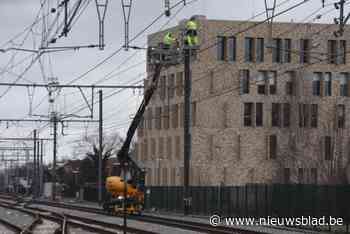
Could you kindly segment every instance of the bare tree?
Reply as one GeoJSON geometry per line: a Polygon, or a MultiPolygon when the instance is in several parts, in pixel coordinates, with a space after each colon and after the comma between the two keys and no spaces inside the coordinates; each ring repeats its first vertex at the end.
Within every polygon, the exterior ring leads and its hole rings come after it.
{"type": "MultiPolygon", "coordinates": [[[[84,158],[84,162],[81,168],[81,174],[84,174],[90,178],[90,179],[95,178],[97,179],[99,158],[100,156],[99,139],[98,134],[92,134],[90,135],[86,135],[77,141],[76,142],[76,146],[74,147],[73,154],[80,158],[84,158]],[[93,175],[91,175],[91,168],[93,168],[93,175]]],[[[102,174],[104,179],[106,176],[106,166],[108,161],[120,148],[123,142],[123,138],[117,133],[109,135],[105,135],[103,138],[102,153],[102,174]]]]}

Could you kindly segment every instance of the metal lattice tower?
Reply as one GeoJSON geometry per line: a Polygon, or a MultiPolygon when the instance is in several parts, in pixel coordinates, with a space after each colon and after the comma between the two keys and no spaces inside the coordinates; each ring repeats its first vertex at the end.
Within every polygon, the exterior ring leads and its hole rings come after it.
{"type": "Polygon", "coordinates": [[[102,50],[103,50],[105,46],[104,41],[104,22],[106,14],[108,4],[108,0],[95,0],[98,17],[99,25],[99,49],[102,50]]]}
{"type": "Polygon", "coordinates": [[[122,5],[124,20],[124,26],[125,42],[124,47],[127,52],[129,48],[129,24],[131,11],[132,5],[132,0],[120,0],[122,1],[122,5]]]}

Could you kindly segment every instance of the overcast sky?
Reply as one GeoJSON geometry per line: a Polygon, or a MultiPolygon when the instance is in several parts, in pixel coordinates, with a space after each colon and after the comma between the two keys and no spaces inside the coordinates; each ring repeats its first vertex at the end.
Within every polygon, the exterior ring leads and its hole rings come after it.
{"type": "MultiPolygon", "coordinates": [[[[37,62],[22,76],[21,74],[31,61],[33,54],[26,52],[14,53],[16,52],[0,53],[0,78],[2,82],[13,82],[17,79],[19,83],[46,83],[48,77],[57,77],[61,84],[67,83],[81,75],[122,46],[124,42],[124,27],[121,4],[119,0],[115,1],[110,0],[105,20],[105,50],[91,49],[52,53],[41,57],[41,63],[37,62]]],[[[0,49],[5,49],[11,47],[18,47],[30,49],[37,48],[40,44],[42,28],[42,20],[29,30],[23,31],[34,22],[40,8],[40,2],[46,2],[38,18],[48,14],[47,21],[50,25],[58,13],[49,14],[48,9],[57,7],[58,0],[0,0],[0,49]]],[[[178,14],[171,19],[163,17],[131,44],[144,47],[147,34],[158,31],[161,27],[175,26],[180,20],[195,14],[205,15],[210,19],[246,20],[265,9],[264,0],[196,0],[184,7],[180,6],[172,11],[173,15],[179,10],[178,14]]],[[[109,79],[99,84],[132,84],[145,78],[145,55],[143,51],[136,52],[131,50],[118,53],[105,63],[76,82],[76,84],[91,84],[110,74],[109,79]],[[126,72],[120,72],[129,67],[133,67],[126,72]]],[[[28,118],[29,108],[29,98],[28,93],[34,93],[33,108],[42,102],[40,106],[34,110],[34,114],[47,115],[49,109],[45,89],[28,90],[24,88],[12,88],[5,96],[1,97],[6,88],[0,86],[0,118],[28,118]]],[[[142,97],[138,91],[126,90],[106,100],[104,104],[105,126],[107,133],[119,132],[123,136],[132,117],[142,97]]],[[[97,44],[98,40],[98,24],[95,1],[91,1],[74,25],[68,36],[60,38],[54,46],[63,46],[97,44]]],[[[134,0],[130,21],[130,38],[137,34],[157,17],[164,9],[164,0],[134,0]]],[[[316,22],[330,23],[337,13],[332,5],[332,1],[326,0],[327,7],[321,10],[321,0],[310,0],[306,4],[276,19],[278,21],[290,21],[299,22],[304,21],[307,16],[314,12],[317,12],[306,20],[312,20],[316,15],[330,11],[316,22]]],[[[58,157],[72,157],[71,153],[74,140],[86,134],[96,131],[97,124],[70,124],[65,130],[66,136],[59,138],[58,157]]],[[[73,89],[62,90],[58,101],[60,113],[71,113],[77,110],[79,106],[83,105],[83,100],[78,91],[73,89]]],[[[29,136],[34,128],[40,128],[43,124],[6,123],[2,122],[0,126],[0,137],[24,137],[29,136]]],[[[283,10],[301,1],[293,0],[285,1],[277,0],[277,4],[285,2],[276,12],[283,10]]],[[[52,145],[46,144],[46,160],[50,161],[52,157],[52,145]]],[[[50,128],[45,128],[39,133],[43,137],[50,137],[50,128]]],[[[87,108],[78,114],[88,115],[87,108]]],[[[0,142],[0,146],[10,144],[5,142],[0,142]]],[[[53,33],[57,28],[57,23],[53,26],[53,33]]],[[[104,90],[106,96],[112,90],[104,90]]],[[[264,20],[264,15],[255,19],[264,20]]],[[[69,4],[74,4],[77,0],[71,0],[69,4]]],[[[62,14],[59,18],[59,24],[63,19],[62,14]]],[[[175,4],[176,0],[170,0],[171,4],[175,4]]]]}

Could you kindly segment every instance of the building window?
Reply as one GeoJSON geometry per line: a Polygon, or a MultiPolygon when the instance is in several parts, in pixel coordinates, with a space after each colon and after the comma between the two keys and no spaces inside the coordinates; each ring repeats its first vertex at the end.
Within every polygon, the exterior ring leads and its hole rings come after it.
{"type": "Polygon", "coordinates": [[[160,79],[160,86],[159,84],[160,88],[159,93],[161,101],[162,100],[164,100],[166,95],[166,76],[161,76],[160,79]]]}
{"type": "Polygon", "coordinates": [[[346,50],[346,41],[344,40],[340,40],[339,50],[338,57],[339,64],[346,64],[346,56],[348,52],[346,50]]]}
{"type": "Polygon", "coordinates": [[[337,124],[338,128],[344,128],[345,126],[345,105],[341,104],[337,105],[337,124]]]}
{"type": "Polygon", "coordinates": [[[307,104],[303,104],[303,113],[302,111],[303,115],[303,125],[304,127],[308,127],[309,117],[309,105],[307,104]]]}
{"type": "Polygon", "coordinates": [[[269,88],[270,94],[276,94],[277,88],[277,72],[273,71],[269,71],[271,72],[268,72],[268,76],[269,88]]]}
{"type": "Polygon", "coordinates": [[[176,136],[175,139],[175,155],[176,159],[180,159],[181,157],[181,141],[180,136],[176,136]]]}
{"type": "Polygon", "coordinates": [[[324,75],[324,95],[327,96],[331,96],[332,94],[332,80],[331,75],[333,75],[329,72],[326,72],[324,75]]]}
{"type": "Polygon", "coordinates": [[[257,87],[257,93],[260,94],[265,94],[266,92],[266,80],[267,72],[265,71],[260,71],[258,72],[257,83],[256,81],[257,87]]]}
{"type": "Polygon", "coordinates": [[[264,62],[264,38],[257,38],[256,56],[256,62],[264,62]]]}
{"type": "Polygon", "coordinates": [[[175,74],[170,74],[170,76],[168,78],[168,98],[174,98],[175,94],[175,74]]]}
{"type": "Polygon", "coordinates": [[[316,104],[311,104],[311,121],[310,126],[313,128],[317,128],[318,124],[318,105],[316,104]]]}
{"type": "Polygon", "coordinates": [[[321,86],[321,82],[323,75],[323,74],[319,72],[315,72],[313,77],[312,86],[312,91],[314,96],[320,96],[321,86]]]}
{"type": "Polygon", "coordinates": [[[142,154],[143,161],[148,160],[148,157],[149,153],[148,155],[149,150],[148,145],[148,140],[146,139],[144,139],[143,156],[142,154]]]}
{"type": "Polygon", "coordinates": [[[263,126],[263,103],[256,103],[256,124],[257,128],[259,126],[263,126]]]}
{"type": "Polygon", "coordinates": [[[175,104],[173,105],[172,106],[172,127],[174,128],[178,128],[178,106],[179,105],[175,104]]]}
{"type": "Polygon", "coordinates": [[[290,39],[284,39],[284,62],[286,63],[290,63],[291,61],[292,40],[290,39]]]}
{"type": "Polygon", "coordinates": [[[284,103],[283,106],[283,127],[289,127],[290,125],[290,119],[291,107],[289,103],[284,103]]]}
{"type": "Polygon", "coordinates": [[[158,154],[159,158],[165,158],[165,156],[168,156],[164,154],[164,138],[162,137],[160,137],[158,143],[158,154]]]}
{"type": "Polygon", "coordinates": [[[147,120],[148,124],[146,125],[148,125],[148,129],[152,129],[153,115],[151,106],[148,110],[148,116],[147,120]]]}
{"type": "Polygon", "coordinates": [[[240,93],[243,94],[247,94],[249,93],[250,83],[250,75],[249,70],[241,70],[239,71],[240,77],[240,93]]]}
{"type": "Polygon", "coordinates": [[[234,37],[229,37],[228,40],[228,60],[231,61],[235,61],[236,59],[236,38],[234,37]]]}
{"type": "Polygon", "coordinates": [[[277,157],[277,136],[275,135],[270,135],[269,138],[269,158],[272,159],[276,159],[277,157]]]}
{"type": "Polygon", "coordinates": [[[283,48],[282,47],[282,39],[278,38],[274,38],[273,40],[272,57],[272,62],[277,63],[282,63],[283,48]]]}
{"type": "Polygon", "coordinates": [[[311,168],[311,183],[313,184],[317,184],[318,182],[318,175],[317,168],[311,168]]]}
{"type": "Polygon", "coordinates": [[[300,42],[300,63],[309,63],[310,61],[310,40],[308,39],[301,39],[300,42]]]}
{"type": "Polygon", "coordinates": [[[340,96],[348,96],[348,87],[349,73],[342,73],[338,74],[340,75],[340,96]]]}
{"type": "Polygon", "coordinates": [[[309,104],[305,104],[299,103],[299,127],[308,127],[309,117],[309,104]]]}
{"type": "Polygon", "coordinates": [[[179,119],[180,117],[179,124],[182,129],[184,122],[184,103],[180,103],[179,106],[179,119]]]}
{"type": "Polygon", "coordinates": [[[255,51],[254,46],[254,38],[246,37],[245,40],[245,62],[254,62],[254,55],[255,51]]]}
{"type": "Polygon", "coordinates": [[[337,41],[335,40],[328,40],[328,46],[327,44],[328,48],[327,59],[329,64],[336,64],[337,58],[337,41]]]}
{"type": "Polygon", "coordinates": [[[290,170],[290,168],[284,168],[284,183],[286,184],[290,184],[291,181],[290,180],[291,175],[290,170]]]}
{"type": "Polygon", "coordinates": [[[162,121],[164,121],[163,124],[163,128],[165,129],[169,129],[169,127],[170,113],[169,106],[165,106],[164,108],[163,115],[164,120],[162,121]]]}
{"type": "Polygon", "coordinates": [[[176,75],[176,95],[178,96],[182,96],[183,94],[183,72],[177,72],[176,75]]]}
{"type": "Polygon", "coordinates": [[[272,126],[275,127],[279,127],[281,122],[280,114],[281,110],[281,106],[280,103],[272,103],[272,126]]]}
{"type": "Polygon", "coordinates": [[[287,73],[286,90],[286,95],[294,95],[294,91],[295,77],[295,72],[293,71],[288,71],[287,73]]]}
{"type": "Polygon", "coordinates": [[[223,61],[226,59],[226,37],[222,36],[218,36],[217,39],[217,59],[223,61]]]}
{"type": "Polygon", "coordinates": [[[155,117],[155,128],[159,130],[160,128],[161,130],[161,116],[162,112],[161,107],[156,107],[155,112],[156,110],[155,117]]]}
{"type": "Polygon", "coordinates": [[[172,139],[171,137],[167,137],[166,147],[167,149],[167,157],[168,159],[172,159],[172,139]]]}
{"type": "Polygon", "coordinates": [[[153,138],[151,138],[151,153],[150,157],[153,158],[155,158],[156,154],[156,140],[153,138]]]}
{"type": "Polygon", "coordinates": [[[324,148],[325,156],[325,160],[331,160],[333,159],[332,144],[331,137],[329,136],[325,136],[324,139],[324,148]]]}
{"type": "Polygon", "coordinates": [[[252,126],[253,109],[253,103],[244,103],[244,126],[252,126]]]}

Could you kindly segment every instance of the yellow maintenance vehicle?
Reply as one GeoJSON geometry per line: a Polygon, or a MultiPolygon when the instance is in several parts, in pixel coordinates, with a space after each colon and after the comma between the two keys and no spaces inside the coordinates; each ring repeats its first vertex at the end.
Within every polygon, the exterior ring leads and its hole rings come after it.
{"type": "Polygon", "coordinates": [[[109,201],[104,203],[104,209],[110,213],[121,214],[124,212],[124,191],[126,188],[126,212],[129,214],[136,214],[140,215],[143,209],[144,203],[144,192],[136,187],[129,183],[126,184],[127,187],[125,188],[124,180],[118,176],[111,176],[106,179],[106,188],[110,196],[109,201]]]}
{"type": "Polygon", "coordinates": [[[160,75],[162,64],[158,63],[154,65],[153,76],[150,83],[145,90],[144,97],[142,102],[128,130],[125,141],[117,154],[117,156],[121,169],[121,173],[116,176],[107,177],[106,182],[106,188],[108,195],[104,201],[103,205],[103,209],[111,213],[122,214],[141,214],[144,204],[145,170],[140,167],[129,154],[130,146],[132,138],[135,134],[138,125],[141,121],[146,108],[156,89],[160,75]]]}

